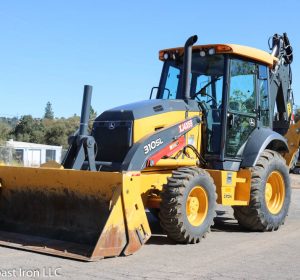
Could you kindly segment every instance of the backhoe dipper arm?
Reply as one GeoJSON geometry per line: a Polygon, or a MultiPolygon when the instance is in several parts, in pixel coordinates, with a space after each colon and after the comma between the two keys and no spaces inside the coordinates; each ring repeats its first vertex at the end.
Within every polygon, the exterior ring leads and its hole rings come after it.
{"type": "Polygon", "coordinates": [[[274,112],[276,103],[278,113],[274,121],[281,122],[281,127],[284,122],[288,126],[292,110],[293,100],[293,94],[291,86],[292,82],[292,73],[290,65],[293,60],[293,51],[286,33],[283,33],[283,35],[274,34],[272,38],[272,55],[278,59],[277,63],[275,64],[273,68],[270,72],[270,90],[271,94],[270,98],[271,104],[271,112],[275,113],[274,112]]]}

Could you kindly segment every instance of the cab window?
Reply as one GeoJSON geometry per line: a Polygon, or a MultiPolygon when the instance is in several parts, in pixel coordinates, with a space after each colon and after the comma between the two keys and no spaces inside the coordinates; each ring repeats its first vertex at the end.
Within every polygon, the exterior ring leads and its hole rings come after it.
{"type": "Polygon", "coordinates": [[[180,69],[172,66],[170,64],[168,71],[165,87],[166,90],[164,90],[162,99],[176,99],[178,89],[180,73],[180,69]]]}
{"type": "Polygon", "coordinates": [[[229,105],[229,110],[237,112],[243,114],[250,114],[255,115],[255,110],[256,106],[255,105],[256,101],[255,92],[255,81],[256,65],[253,63],[245,61],[234,59],[231,64],[231,68],[230,75],[231,77],[230,82],[229,105]]]}
{"type": "Polygon", "coordinates": [[[248,139],[250,134],[255,128],[257,124],[256,111],[257,108],[256,103],[256,64],[246,61],[232,58],[230,66],[230,75],[229,98],[227,117],[227,124],[226,147],[225,154],[229,157],[239,157],[243,146],[248,139]]]}
{"type": "Polygon", "coordinates": [[[261,125],[267,127],[269,127],[270,123],[270,118],[269,101],[268,80],[268,71],[267,66],[259,65],[259,72],[258,81],[259,93],[260,117],[261,125]]]}

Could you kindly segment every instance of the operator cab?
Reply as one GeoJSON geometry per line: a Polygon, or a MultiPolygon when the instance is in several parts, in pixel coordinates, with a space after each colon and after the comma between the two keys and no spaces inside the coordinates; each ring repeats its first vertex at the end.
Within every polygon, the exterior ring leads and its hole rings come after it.
{"type": "MultiPolygon", "coordinates": [[[[211,163],[211,167],[230,170],[238,169],[242,158],[243,149],[253,130],[262,126],[271,127],[271,119],[269,107],[268,65],[273,59],[257,50],[262,58],[262,62],[243,56],[243,46],[211,45],[209,46],[193,46],[190,80],[190,88],[189,99],[187,101],[181,85],[182,81],[181,77],[183,70],[183,62],[182,49],[176,49],[164,50],[160,52],[160,58],[164,62],[156,99],[184,99],[188,102],[197,102],[205,123],[202,127],[205,136],[203,146],[204,156],[207,161],[211,163]],[[234,47],[240,51],[234,52],[234,47]]],[[[244,52],[249,52],[249,48],[245,47],[244,52]]]]}

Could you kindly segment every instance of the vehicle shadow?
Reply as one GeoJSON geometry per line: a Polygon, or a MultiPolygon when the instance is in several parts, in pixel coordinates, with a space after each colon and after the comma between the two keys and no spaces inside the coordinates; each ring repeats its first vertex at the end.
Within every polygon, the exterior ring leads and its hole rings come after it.
{"type": "Polygon", "coordinates": [[[217,215],[214,220],[214,224],[211,229],[212,232],[238,232],[249,233],[250,231],[244,228],[238,224],[237,220],[232,217],[230,217],[226,211],[216,210],[217,215]]]}
{"type": "MultiPolygon", "coordinates": [[[[233,232],[250,233],[250,231],[240,226],[236,220],[232,217],[230,217],[226,211],[221,211],[217,210],[217,215],[214,220],[214,224],[211,229],[212,232],[233,232]]],[[[149,212],[147,212],[147,215],[151,231],[152,234],[150,239],[148,240],[147,244],[168,245],[178,244],[174,241],[169,239],[161,227],[159,221],[160,220],[149,212]]]]}

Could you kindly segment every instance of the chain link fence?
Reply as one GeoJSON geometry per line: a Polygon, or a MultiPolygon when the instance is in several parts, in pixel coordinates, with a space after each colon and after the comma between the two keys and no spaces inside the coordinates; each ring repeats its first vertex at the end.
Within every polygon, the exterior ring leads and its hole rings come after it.
{"type": "MultiPolygon", "coordinates": [[[[0,165],[19,166],[24,166],[24,158],[23,151],[21,154],[20,152],[17,148],[17,151],[15,148],[7,146],[0,146],[0,165]]],[[[64,158],[67,152],[67,149],[62,149],[60,159],[57,159],[57,160],[60,164],[61,162],[64,158]]],[[[48,161],[47,158],[46,161],[48,161]]]]}

